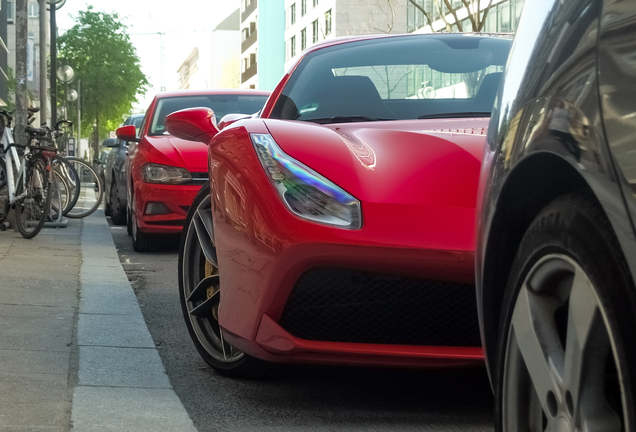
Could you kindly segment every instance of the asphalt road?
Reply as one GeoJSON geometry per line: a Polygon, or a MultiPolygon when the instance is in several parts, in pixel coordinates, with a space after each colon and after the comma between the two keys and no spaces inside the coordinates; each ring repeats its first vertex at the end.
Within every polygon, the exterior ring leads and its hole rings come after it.
{"type": "Polygon", "coordinates": [[[134,252],[125,227],[111,226],[111,232],[123,266],[136,294],[148,327],[161,356],[172,385],[199,431],[297,431],[301,432],[386,431],[492,431],[492,397],[485,369],[439,370],[412,370],[302,366],[293,368],[281,376],[259,381],[244,381],[218,376],[200,357],[192,344],[183,320],[178,297],[177,273],[178,241],[168,242],[162,251],[142,254],[134,252]]]}

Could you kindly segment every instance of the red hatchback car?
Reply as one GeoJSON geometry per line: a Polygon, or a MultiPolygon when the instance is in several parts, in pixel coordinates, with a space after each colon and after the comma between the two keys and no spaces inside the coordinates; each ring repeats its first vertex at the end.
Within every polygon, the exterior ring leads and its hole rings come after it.
{"type": "Polygon", "coordinates": [[[117,130],[118,138],[131,142],[125,169],[127,174],[128,229],[133,238],[133,246],[136,251],[143,252],[154,250],[157,246],[161,236],[167,234],[177,234],[182,231],[187,212],[201,186],[208,181],[207,162],[207,146],[199,142],[187,141],[168,134],[165,125],[165,117],[175,111],[193,107],[204,107],[214,110],[219,119],[226,113],[240,113],[248,115],[256,113],[262,109],[270,93],[260,90],[221,90],[180,91],[160,93],[154,98],[138,131],[132,126],[125,126],[117,130]]]}
{"type": "Polygon", "coordinates": [[[488,120],[511,44],[511,37],[470,34],[427,34],[336,39],[311,48],[283,78],[259,116],[217,125],[210,110],[196,109],[175,112],[166,119],[168,129],[175,135],[208,143],[210,185],[201,190],[189,212],[180,252],[179,281],[183,312],[193,341],[204,359],[219,372],[235,376],[258,375],[267,362],[294,362],[442,367],[482,364],[483,358],[477,320],[474,281],[475,211],[477,188],[488,120]]]}

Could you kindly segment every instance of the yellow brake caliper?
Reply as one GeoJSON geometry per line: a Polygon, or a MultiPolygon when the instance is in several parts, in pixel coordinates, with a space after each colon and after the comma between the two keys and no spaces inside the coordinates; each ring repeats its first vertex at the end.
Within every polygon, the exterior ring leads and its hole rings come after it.
{"type": "MultiPolygon", "coordinates": [[[[209,261],[206,260],[205,265],[205,278],[209,277],[218,273],[218,271],[215,265],[209,261]]],[[[209,300],[220,288],[220,285],[217,284],[206,289],[206,296],[209,300]]],[[[213,308],[212,312],[215,319],[218,320],[218,304],[213,308]]]]}

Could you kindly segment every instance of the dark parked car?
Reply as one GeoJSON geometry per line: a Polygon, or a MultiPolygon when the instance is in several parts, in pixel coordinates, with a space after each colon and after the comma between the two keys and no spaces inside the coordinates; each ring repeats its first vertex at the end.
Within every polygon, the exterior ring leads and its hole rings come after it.
{"type": "MultiPolygon", "coordinates": [[[[98,178],[100,179],[103,186],[104,182],[104,172],[105,162],[109,152],[110,152],[110,148],[115,143],[115,139],[108,138],[103,141],[101,145],[101,150],[98,158],[93,160],[93,165],[98,178]]],[[[95,184],[96,189],[98,184],[95,184]]]]}
{"type": "Polygon", "coordinates": [[[636,1],[604,0],[535,0],[525,3],[525,8],[491,119],[480,183],[477,255],[478,306],[486,356],[496,398],[497,431],[636,431],[636,291],[633,280],[636,275],[636,79],[636,1]]]}
{"type": "MultiPolygon", "coordinates": [[[[124,225],[127,221],[127,216],[126,209],[127,203],[126,186],[125,163],[128,156],[128,142],[117,139],[112,143],[112,149],[108,155],[104,168],[105,211],[107,215],[110,215],[113,223],[117,225],[124,225]]],[[[123,125],[133,125],[138,129],[142,122],[145,114],[136,114],[127,118],[123,125]]]]}

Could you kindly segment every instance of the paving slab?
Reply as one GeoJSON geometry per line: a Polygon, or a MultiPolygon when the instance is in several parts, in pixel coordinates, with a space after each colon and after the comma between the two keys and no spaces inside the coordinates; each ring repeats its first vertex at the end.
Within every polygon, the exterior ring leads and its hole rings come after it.
{"type": "Polygon", "coordinates": [[[82,294],[80,302],[80,310],[85,314],[131,315],[142,318],[142,314],[135,295],[130,286],[125,287],[114,285],[87,285],[82,290],[82,294]]]}
{"type": "Polygon", "coordinates": [[[80,313],[78,324],[78,334],[77,338],[79,346],[133,347],[140,348],[154,348],[154,343],[142,316],[134,316],[114,314],[88,314],[80,313]]]}
{"type": "Polygon", "coordinates": [[[175,392],[170,389],[153,389],[94,387],[79,386],[75,390],[73,398],[73,410],[72,415],[73,431],[82,432],[158,432],[195,432],[196,430],[175,392]]]}
{"type": "Polygon", "coordinates": [[[162,362],[156,349],[124,348],[96,347],[80,347],[80,365],[78,382],[80,386],[134,387],[141,388],[159,388],[168,389],[172,388],[168,377],[163,368],[162,362]]]}

